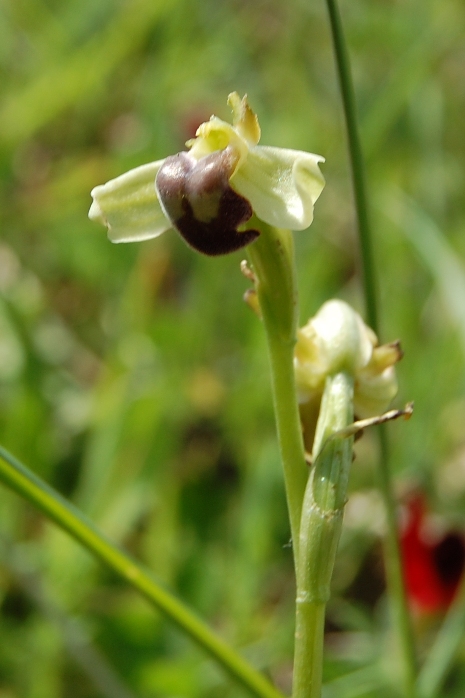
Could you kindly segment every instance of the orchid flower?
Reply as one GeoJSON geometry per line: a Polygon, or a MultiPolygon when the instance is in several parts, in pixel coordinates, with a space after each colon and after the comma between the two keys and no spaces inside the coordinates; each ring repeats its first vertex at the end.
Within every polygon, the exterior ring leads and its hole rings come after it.
{"type": "Polygon", "coordinates": [[[233,125],[214,116],[198,128],[195,138],[186,143],[189,150],[136,168],[92,190],[93,201],[88,217],[107,226],[109,239],[114,242],[140,241],[156,237],[174,227],[193,248],[208,255],[217,255],[231,252],[252,242],[259,234],[259,230],[243,228],[253,214],[270,226],[302,231],[312,223],[314,204],[323,189],[324,180],[317,163],[325,161],[321,156],[299,151],[259,145],[260,129],[257,117],[248,104],[246,96],[241,99],[237,93],[232,93],[227,100],[233,111],[233,125]]]}

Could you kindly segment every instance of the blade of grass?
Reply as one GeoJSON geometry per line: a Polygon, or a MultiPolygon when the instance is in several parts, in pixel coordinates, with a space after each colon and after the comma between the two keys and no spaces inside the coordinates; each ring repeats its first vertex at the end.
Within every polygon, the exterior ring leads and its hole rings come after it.
{"type": "MultiPolygon", "coordinates": [[[[326,0],[329,16],[333,46],[342,99],[347,135],[361,253],[362,272],[368,324],[378,333],[378,319],[377,294],[367,193],[365,169],[359,134],[357,112],[349,59],[341,18],[336,0],[326,0]]],[[[380,452],[379,484],[386,512],[388,526],[385,548],[386,552],[385,556],[388,581],[399,640],[399,645],[402,649],[404,695],[408,698],[415,696],[416,659],[413,636],[407,603],[402,572],[402,563],[397,531],[397,523],[396,508],[391,474],[389,467],[389,451],[386,430],[379,426],[380,452]]]]}
{"type": "Polygon", "coordinates": [[[137,590],[151,603],[162,611],[221,665],[226,672],[257,698],[283,698],[281,694],[260,674],[171,593],[161,587],[143,567],[111,542],[77,509],[27,468],[2,447],[0,447],[0,480],[35,506],[82,545],[99,560],[105,564],[137,590]]]}
{"type": "Polygon", "coordinates": [[[434,698],[438,695],[465,633],[465,576],[461,583],[459,591],[442,624],[419,675],[417,685],[420,698],[434,698]]]}

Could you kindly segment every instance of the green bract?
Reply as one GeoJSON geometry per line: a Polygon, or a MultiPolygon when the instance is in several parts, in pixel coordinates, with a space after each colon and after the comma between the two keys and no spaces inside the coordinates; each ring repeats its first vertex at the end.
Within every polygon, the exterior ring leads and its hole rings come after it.
{"type": "Polygon", "coordinates": [[[209,254],[220,254],[250,243],[260,233],[245,230],[243,226],[253,213],[265,222],[276,227],[300,230],[307,228],[313,220],[313,207],[323,188],[325,182],[317,164],[325,160],[320,156],[304,152],[258,145],[260,130],[257,118],[249,106],[245,97],[241,100],[236,92],[227,99],[233,111],[233,125],[213,117],[198,128],[195,138],[187,143],[188,151],[134,169],[92,190],[93,201],[88,217],[107,225],[109,238],[114,242],[139,241],[155,237],[172,227],[176,228],[193,247],[209,254]],[[215,241],[219,236],[224,238],[217,251],[215,241]]]}

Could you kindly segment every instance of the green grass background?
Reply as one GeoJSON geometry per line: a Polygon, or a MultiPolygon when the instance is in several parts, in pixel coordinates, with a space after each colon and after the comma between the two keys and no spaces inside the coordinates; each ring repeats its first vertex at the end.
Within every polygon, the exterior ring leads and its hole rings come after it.
{"type": "MultiPolygon", "coordinates": [[[[262,143],[324,154],[326,184],[311,230],[295,234],[302,324],[331,296],[346,299],[363,313],[359,260],[343,121],[324,2],[141,0],[2,0],[0,10],[0,442],[88,514],[109,535],[140,559],[284,690],[289,688],[292,656],[294,587],[288,525],[274,428],[263,327],[241,299],[249,284],[239,272],[240,253],[212,260],[193,253],[173,231],[153,241],[131,245],[110,245],[103,229],[87,220],[91,188],[137,165],[180,151],[196,125],[213,114],[229,119],[226,97],[232,90],[247,94],[261,121],[262,143]]],[[[406,355],[398,369],[400,387],[396,405],[415,399],[415,415],[409,422],[389,426],[393,467],[400,492],[420,483],[445,526],[465,526],[465,202],[464,197],[465,7],[461,0],[352,0],[341,5],[351,55],[371,201],[383,341],[400,338],[406,355]]],[[[18,497],[0,488],[0,698],[214,698],[245,695],[171,625],[18,497]]],[[[328,613],[327,698],[394,696],[390,678],[398,669],[388,622],[379,544],[384,522],[376,487],[376,441],[367,433],[360,442],[351,480],[351,494],[328,613]]],[[[444,696],[464,696],[465,664],[458,657],[444,696]]],[[[421,621],[416,628],[420,652],[428,648],[434,621],[421,621]]]]}

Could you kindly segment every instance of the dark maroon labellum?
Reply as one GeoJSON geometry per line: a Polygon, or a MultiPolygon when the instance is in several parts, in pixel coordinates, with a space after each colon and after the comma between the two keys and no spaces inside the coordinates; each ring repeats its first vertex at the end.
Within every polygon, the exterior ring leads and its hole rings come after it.
{"type": "Polygon", "coordinates": [[[238,227],[251,218],[253,211],[249,202],[230,187],[229,180],[234,164],[232,153],[227,149],[214,152],[196,161],[186,151],[166,158],[156,177],[156,187],[160,202],[167,216],[188,244],[198,251],[210,256],[215,256],[230,253],[247,245],[258,237],[260,231],[254,230],[239,231],[238,227]]]}

